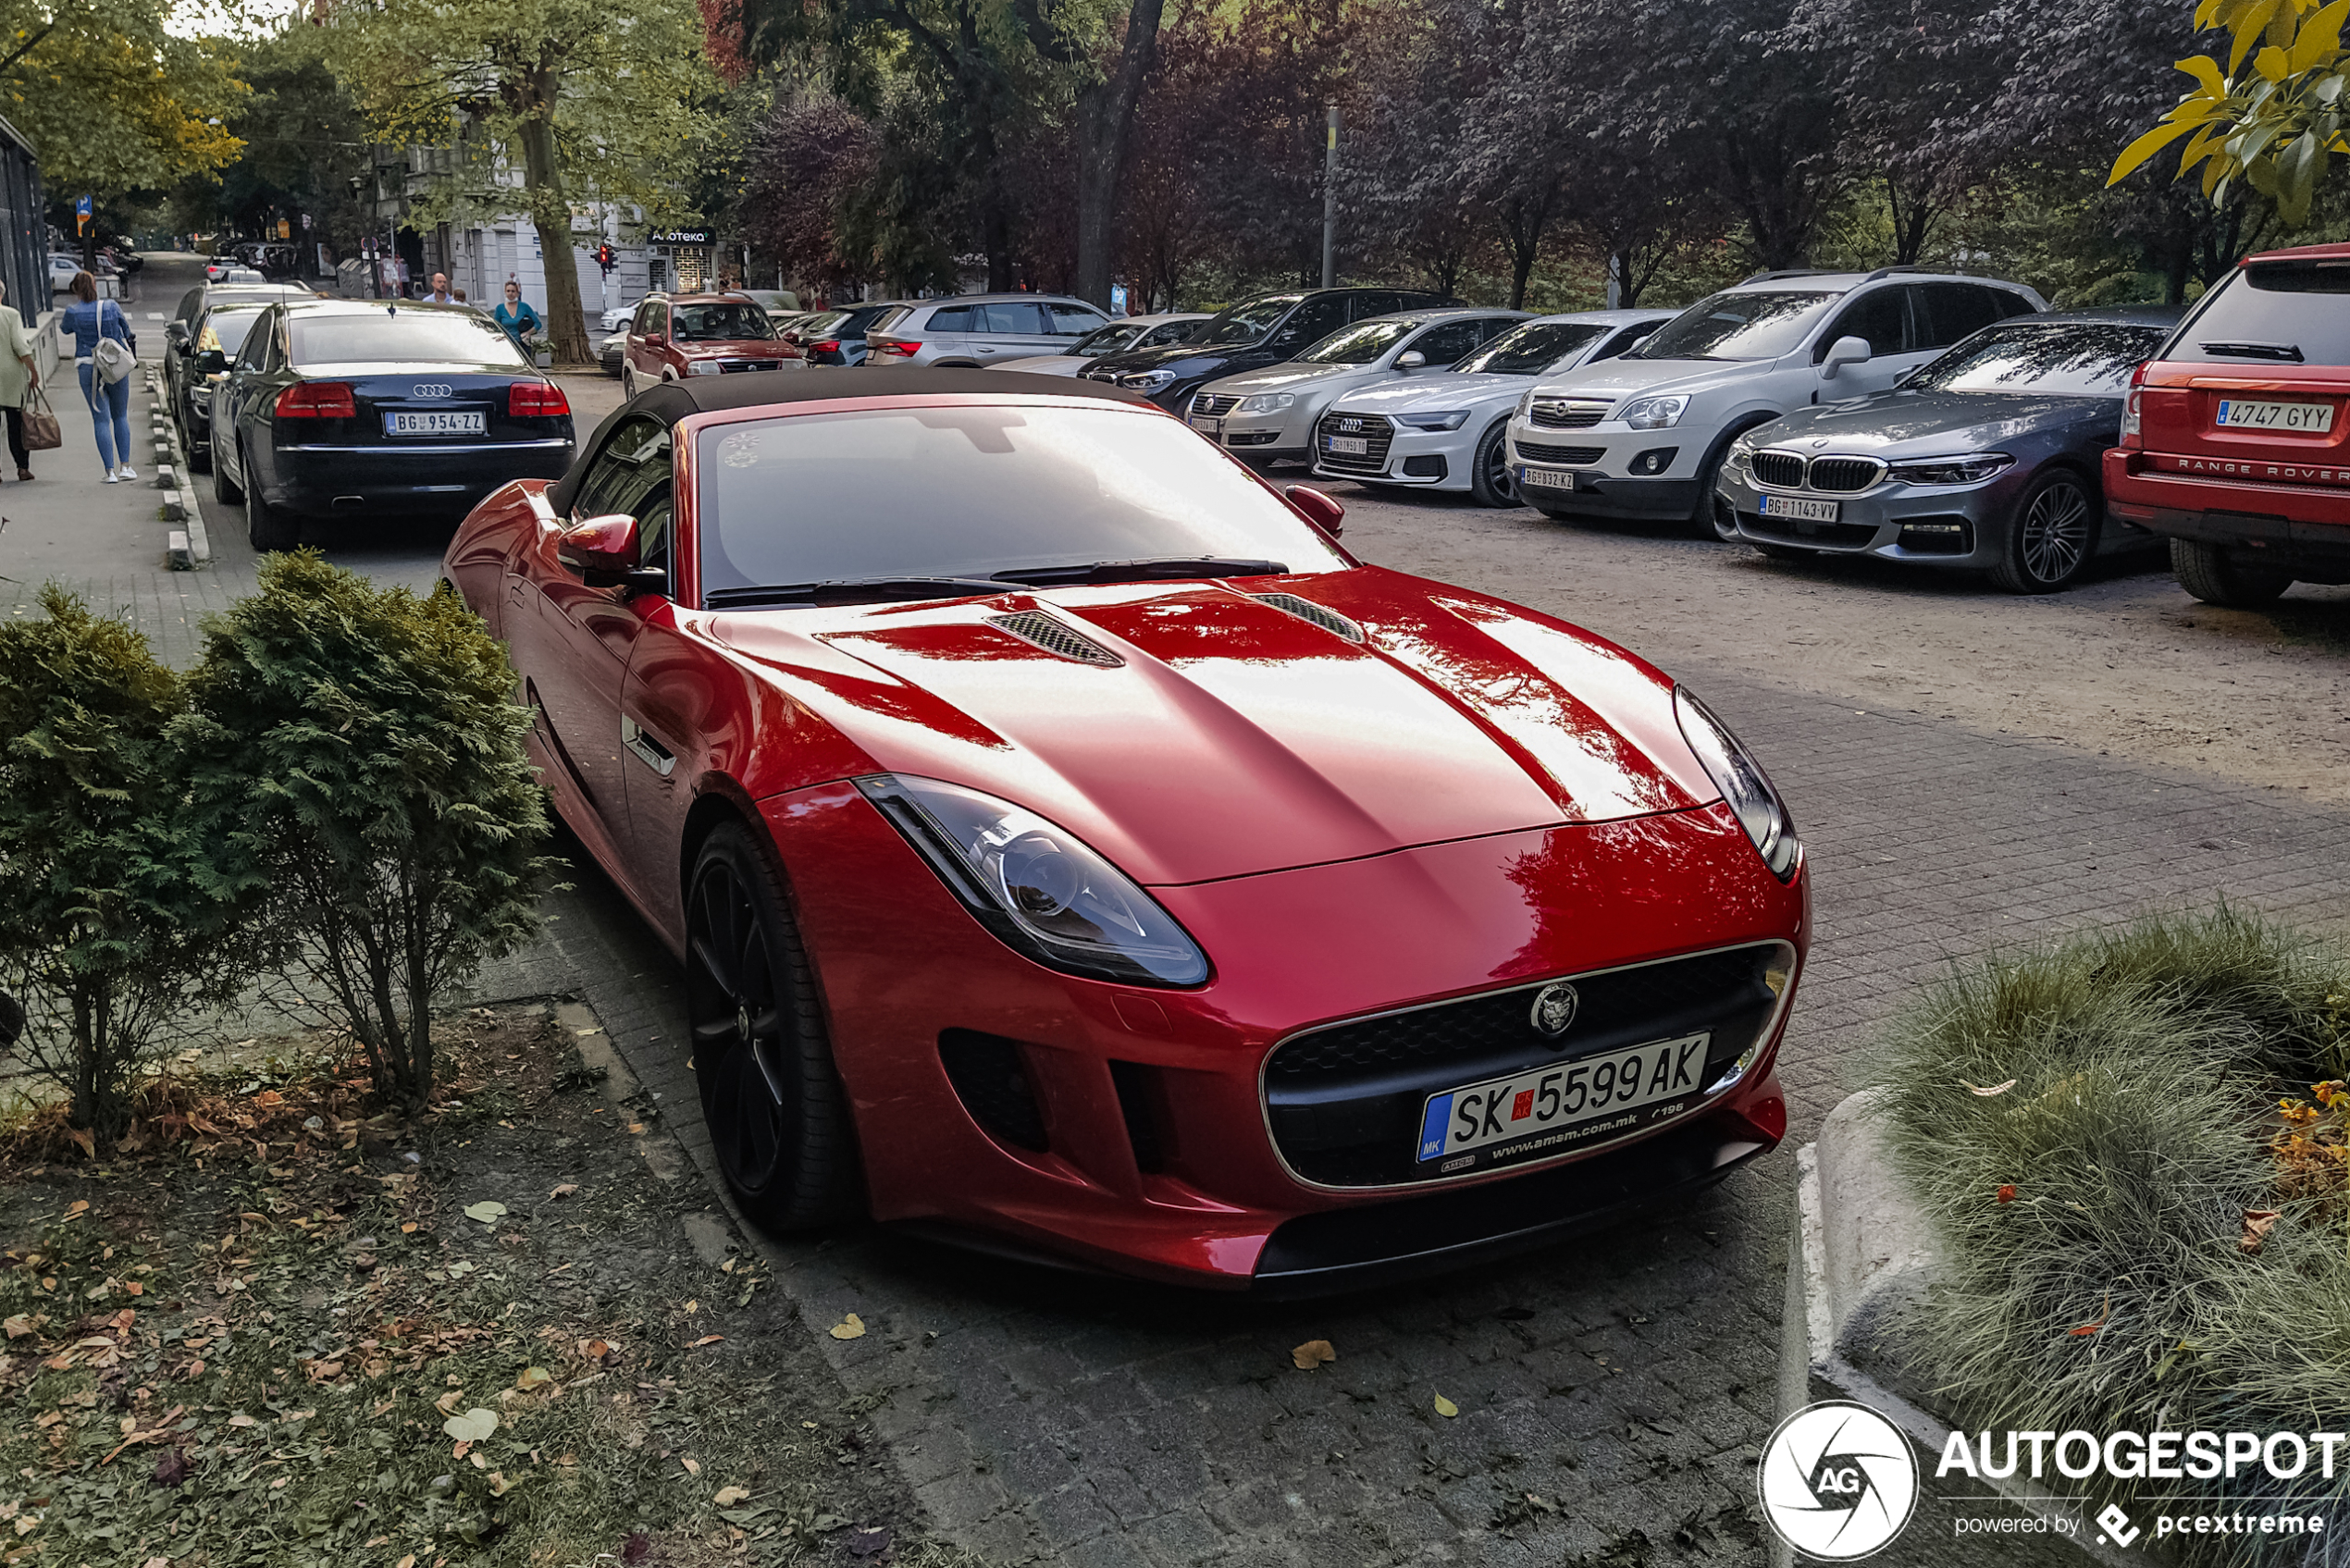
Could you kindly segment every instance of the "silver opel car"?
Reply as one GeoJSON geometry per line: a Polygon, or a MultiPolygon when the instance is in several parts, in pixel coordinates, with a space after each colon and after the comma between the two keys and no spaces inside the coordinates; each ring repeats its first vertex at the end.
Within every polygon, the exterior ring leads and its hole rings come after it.
{"type": "Polygon", "coordinates": [[[2148,308],[2051,313],[2010,318],[1968,337],[1884,391],[1851,401],[1801,409],[1745,432],[1732,442],[1717,475],[1714,500],[1716,530],[1779,559],[1857,553],[1936,568],[1983,571],[2012,593],[2051,592],[2072,585],[2097,554],[2150,543],[2151,535],[2108,517],[2097,481],[2103,451],[2116,442],[2131,374],[2158,351],[2179,316],[2178,309],[2148,308]]]}

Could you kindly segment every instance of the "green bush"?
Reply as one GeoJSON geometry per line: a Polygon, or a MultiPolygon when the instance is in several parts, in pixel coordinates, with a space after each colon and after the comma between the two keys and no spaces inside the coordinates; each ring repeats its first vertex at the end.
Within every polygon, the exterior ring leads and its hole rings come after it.
{"type": "Polygon", "coordinates": [[[229,863],[258,869],[272,889],[271,920],[284,954],[315,982],[310,998],[363,1046],[380,1090],[420,1107],[432,1093],[433,1067],[428,1023],[436,997],[529,937],[549,861],[538,855],[550,830],[541,789],[521,747],[529,716],[511,699],[516,682],[498,643],[452,594],[378,589],[308,550],[275,556],[261,567],[260,590],[205,623],[206,646],[189,684],[192,710],[182,725],[191,755],[195,815],[229,863]]]}
{"type": "Polygon", "coordinates": [[[0,621],[0,982],[20,993],[29,1016],[20,1048],[34,1069],[69,1091],[68,1121],[96,1147],[110,1143],[128,1128],[137,1071],[190,1008],[229,994],[254,957],[234,907],[250,887],[223,878],[181,810],[172,725],[185,700],[179,682],[125,621],[94,615],[78,597],[52,585],[40,595],[44,616],[0,621]]]}
{"type": "MultiPolygon", "coordinates": [[[[2343,1077],[2350,1016],[2350,953],[2226,907],[2208,914],[2165,917],[1981,964],[1953,976],[1908,1017],[1874,1066],[1890,1158],[1939,1235],[1945,1266],[1926,1305],[1924,1351],[1942,1398],[1966,1430],[2339,1430],[2342,1392],[2350,1377],[2350,1251],[2340,1194],[2282,1197],[2270,1144],[2280,1098],[2306,1098],[2316,1082],[2343,1077]],[[2246,1211],[2283,1211],[2256,1253],[2241,1249],[2246,1211]]],[[[2350,1472],[2321,1482],[2314,1471],[2296,1482],[2239,1475],[2233,1502],[2323,1488],[2335,1503],[2350,1498],[2350,1472]]],[[[2177,1548],[2187,1562],[2270,1561],[2240,1538],[2189,1537],[2177,1548]]]]}

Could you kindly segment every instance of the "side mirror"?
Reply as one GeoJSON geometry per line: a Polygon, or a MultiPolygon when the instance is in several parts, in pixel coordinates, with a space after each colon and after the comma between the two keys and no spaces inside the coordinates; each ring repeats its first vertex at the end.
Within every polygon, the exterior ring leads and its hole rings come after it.
{"type": "Polygon", "coordinates": [[[1855,336],[1847,336],[1838,339],[1831,345],[1821,364],[1822,379],[1835,379],[1843,365],[1864,363],[1872,358],[1871,345],[1867,340],[1855,336]]]}
{"type": "Polygon", "coordinates": [[[1414,349],[1400,355],[1395,362],[1396,368],[1406,373],[1425,367],[1428,362],[1424,353],[1414,349]]]}
{"type": "Polygon", "coordinates": [[[611,514],[588,519],[563,530],[557,542],[557,561],[591,586],[619,586],[634,591],[666,591],[668,576],[663,570],[642,566],[637,518],[624,514],[611,514]]]}
{"type": "Polygon", "coordinates": [[[1336,538],[1342,535],[1344,508],[1339,501],[1319,489],[1303,485],[1291,485],[1282,491],[1287,500],[1330,537],[1336,538]]]}
{"type": "Polygon", "coordinates": [[[665,343],[668,336],[663,332],[648,332],[641,335],[643,341],[654,344],[665,343]]]}
{"type": "MultiPolygon", "coordinates": [[[[208,375],[226,372],[229,368],[229,359],[224,350],[213,349],[195,353],[193,360],[193,369],[199,373],[208,375]]],[[[188,352],[189,349],[183,346],[179,352],[188,352]]]]}

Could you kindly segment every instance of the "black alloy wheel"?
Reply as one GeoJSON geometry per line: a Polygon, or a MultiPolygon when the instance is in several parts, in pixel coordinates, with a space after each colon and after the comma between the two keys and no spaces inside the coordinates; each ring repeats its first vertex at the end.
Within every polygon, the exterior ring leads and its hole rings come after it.
{"type": "Polygon", "coordinates": [[[1472,460],[1471,485],[1473,499],[1480,505],[1498,508],[1513,507],[1522,503],[1515,473],[1510,462],[1506,436],[1507,417],[1494,423],[1478,441],[1472,460]]]}
{"type": "Polygon", "coordinates": [[[687,897],[686,994],[693,1062],[706,1122],[722,1172],[747,1216],[764,1228],[780,1231],[836,1221],[854,1211],[856,1194],[851,1119],[827,1044],[813,975],[774,874],[747,830],[730,821],[714,830],[699,854],[687,897]]]}
{"type": "Polygon", "coordinates": [[[2011,592],[2031,594],[2059,591],[2075,583],[2096,554],[2103,507],[2091,486],[2079,475],[2068,469],[2055,469],[2035,478],[2017,502],[2002,556],[1991,569],[1997,585],[2011,592]]]}

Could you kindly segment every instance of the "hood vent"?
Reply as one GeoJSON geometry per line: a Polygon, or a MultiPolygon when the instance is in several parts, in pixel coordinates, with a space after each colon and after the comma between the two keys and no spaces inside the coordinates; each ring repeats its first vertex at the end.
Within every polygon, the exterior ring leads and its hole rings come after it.
{"type": "Polygon", "coordinates": [[[1045,612],[1033,611],[987,617],[987,624],[1059,657],[1098,667],[1119,667],[1124,662],[1119,656],[1084,636],[1073,628],[1045,612]]]}
{"type": "Polygon", "coordinates": [[[1358,644],[1367,643],[1367,635],[1360,625],[1329,608],[1294,595],[1284,593],[1270,593],[1249,596],[1267,605],[1318,625],[1348,641],[1358,644]]]}

